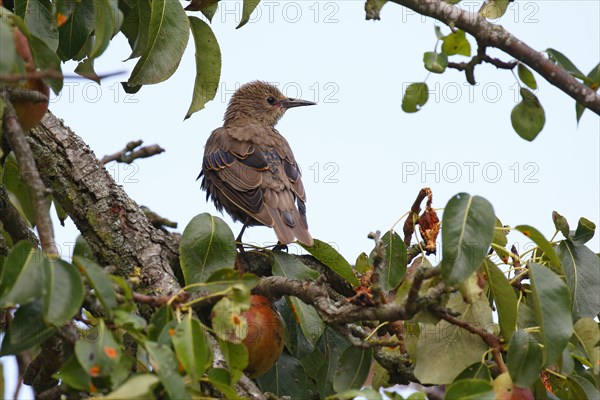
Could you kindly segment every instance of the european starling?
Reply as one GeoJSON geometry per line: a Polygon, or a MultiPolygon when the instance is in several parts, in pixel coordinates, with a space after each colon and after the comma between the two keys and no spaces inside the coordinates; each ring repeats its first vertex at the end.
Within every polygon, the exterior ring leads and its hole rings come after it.
{"type": "Polygon", "coordinates": [[[241,221],[244,225],[237,240],[241,242],[241,237],[246,226],[261,225],[273,227],[280,244],[286,245],[296,240],[308,246],[313,246],[313,240],[308,230],[305,205],[306,197],[301,178],[301,173],[288,142],[274,127],[288,108],[311,105],[315,102],[285,97],[277,87],[262,81],[255,81],[243,85],[233,95],[226,110],[223,126],[213,131],[206,143],[201,173],[198,177],[203,176],[201,187],[207,192],[207,201],[210,197],[219,211],[225,210],[235,221],[241,221]]]}

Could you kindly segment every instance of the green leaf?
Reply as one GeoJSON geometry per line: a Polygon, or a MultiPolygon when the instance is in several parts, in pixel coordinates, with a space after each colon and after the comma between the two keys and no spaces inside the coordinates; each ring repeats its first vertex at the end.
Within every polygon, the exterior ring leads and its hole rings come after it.
{"type": "Polygon", "coordinates": [[[212,360],[213,356],[212,349],[202,326],[198,320],[190,318],[185,318],[177,327],[172,338],[173,345],[178,359],[194,381],[198,381],[207,369],[212,366],[212,360]]]}
{"type": "Polygon", "coordinates": [[[204,16],[212,23],[212,19],[218,8],[219,0],[204,0],[190,3],[185,9],[189,11],[201,11],[204,16]]]}
{"type": "Polygon", "coordinates": [[[492,243],[501,247],[494,247],[494,250],[500,259],[506,264],[509,262],[510,256],[509,251],[505,248],[508,242],[507,237],[508,231],[503,226],[502,222],[496,217],[496,223],[492,243]]]}
{"type": "Polygon", "coordinates": [[[61,259],[50,259],[50,274],[46,276],[47,290],[44,297],[45,319],[48,323],[60,326],[66,323],[79,311],[84,299],[84,289],[80,274],[75,266],[61,259]]]}
{"type": "Polygon", "coordinates": [[[541,131],[545,124],[545,114],[544,110],[536,96],[525,88],[521,88],[521,95],[523,100],[514,107],[511,113],[511,122],[514,129],[520,137],[528,141],[533,141],[541,131]]]}
{"type": "Polygon", "coordinates": [[[313,246],[309,247],[300,243],[301,246],[326,266],[346,280],[354,286],[358,286],[359,282],[355,275],[353,270],[349,263],[345,260],[343,256],[336,251],[332,246],[315,238],[313,246]]]}
{"type": "Polygon", "coordinates": [[[444,399],[461,400],[496,400],[496,395],[490,382],[478,379],[471,379],[467,380],[462,380],[454,382],[446,388],[444,399]]]}
{"type": "Polygon", "coordinates": [[[357,258],[355,264],[355,270],[360,273],[363,274],[370,270],[371,268],[369,261],[369,258],[366,253],[362,252],[357,258]]]}
{"type": "Polygon", "coordinates": [[[163,386],[171,399],[184,400],[192,398],[186,390],[186,386],[182,376],[179,376],[177,359],[170,348],[159,343],[148,341],[143,345],[148,353],[153,370],[158,376],[163,386]]]}
{"type": "Polygon", "coordinates": [[[173,314],[171,309],[169,305],[164,305],[154,312],[149,322],[147,331],[148,339],[151,341],[157,342],[160,334],[164,329],[167,324],[174,320],[173,314]]]}
{"type": "Polygon", "coordinates": [[[73,262],[86,277],[87,281],[94,291],[95,296],[99,299],[104,308],[106,313],[110,315],[113,310],[117,308],[117,301],[112,281],[109,278],[104,270],[94,262],[79,256],[73,256],[73,262]]]}
{"type": "Polygon", "coordinates": [[[546,51],[552,61],[553,61],[570,74],[575,77],[584,81],[584,83],[592,83],[590,78],[589,78],[580,71],[564,54],[552,48],[548,48],[546,51]]]}
{"type": "Polygon", "coordinates": [[[205,281],[212,273],[222,268],[233,268],[236,256],[235,242],[232,231],[224,221],[207,213],[203,213],[193,218],[186,227],[182,235],[180,246],[180,261],[186,285],[205,281]]]}
{"type": "Polygon", "coordinates": [[[143,400],[154,397],[154,389],[159,382],[159,378],[153,374],[146,373],[142,374],[135,374],[123,384],[113,391],[102,398],[108,400],[143,400]]]}
{"type": "Polygon", "coordinates": [[[274,393],[277,397],[288,396],[293,400],[297,400],[305,399],[307,394],[308,381],[303,367],[300,361],[294,358],[284,351],[275,364],[266,374],[257,379],[258,386],[265,392],[269,392],[274,393]]]}
{"type": "Polygon", "coordinates": [[[523,63],[519,63],[518,66],[518,74],[519,78],[524,84],[530,88],[530,89],[535,90],[537,89],[537,84],[535,78],[533,74],[523,63]]]}
{"type": "MultiPolygon", "coordinates": [[[[31,34],[31,33],[25,24],[20,18],[13,14],[3,12],[4,8],[0,8],[0,18],[9,18],[27,38],[34,60],[36,67],[42,70],[48,70],[60,73],[61,72],[60,59],[56,52],[49,47],[43,40],[31,34]]],[[[57,79],[47,79],[48,83],[56,95],[61,92],[63,81],[62,77],[57,79]]]]}
{"type": "Polygon", "coordinates": [[[398,234],[392,231],[387,231],[381,239],[385,247],[385,262],[384,266],[380,272],[380,283],[384,291],[390,291],[396,288],[404,277],[406,272],[407,262],[407,249],[405,244],[398,234]]]}
{"type": "Polygon", "coordinates": [[[59,43],[57,52],[62,60],[65,61],[73,59],[85,45],[88,38],[94,29],[94,0],[82,0],[75,3],[74,9],[66,23],[59,27],[59,43]]]}
{"type": "Polygon", "coordinates": [[[95,260],[93,252],[91,248],[85,239],[82,235],[78,235],[75,242],[75,246],[73,252],[72,257],[78,256],[90,260],[95,260]]]}
{"type": "Polygon", "coordinates": [[[53,377],[72,388],[81,391],[90,391],[91,378],[87,371],[84,370],[74,354],[60,367],[58,372],[53,377]]]}
{"type": "Polygon", "coordinates": [[[568,385],[571,393],[572,399],[596,399],[600,398],[600,393],[598,389],[588,380],[580,376],[576,375],[568,376],[568,385]]]}
{"type": "Polygon", "coordinates": [[[64,209],[53,197],[52,201],[56,214],[57,218],[58,218],[61,225],[62,226],[64,226],[64,222],[67,220],[68,216],[67,212],[64,209]]]}
{"type": "Polygon", "coordinates": [[[471,54],[471,49],[469,41],[467,40],[465,32],[459,29],[454,32],[442,38],[443,42],[442,47],[442,52],[448,56],[453,55],[461,55],[469,57],[471,54]]]}
{"type": "Polygon", "coordinates": [[[565,238],[569,238],[570,234],[570,228],[568,222],[564,216],[555,211],[553,211],[552,216],[553,222],[557,231],[560,231],[565,238]]]}
{"type": "Polygon", "coordinates": [[[286,296],[286,299],[289,303],[295,315],[297,323],[299,324],[302,331],[307,340],[314,346],[322,335],[325,328],[325,324],[321,319],[315,309],[311,306],[306,304],[296,297],[290,296],[286,296]]]}
{"type": "Polygon", "coordinates": [[[250,16],[254,10],[258,5],[260,2],[260,0],[243,0],[243,4],[242,17],[240,22],[236,28],[237,29],[238,29],[245,25],[249,20],[250,16]]]}
{"type": "Polygon", "coordinates": [[[444,72],[448,65],[448,58],[446,54],[442,53],[430,52],[425,52],[423,58],[424,66],[428,71],[439,74],[444,72]]]}
{"type": "Polygon", "coordinates": [[[544,347],[544,366],[546,367],[558,361],[573,332],[570,295],[567,286],[559,276],[544,266],[534,263],[529,263],[529,271],[535,315],[540,328],[541,343],[544,347]]]}
{"type": "Polygon", "coordinates": [[[248,365],[248,351],[245,345],[235,343],[228,341],[219,340],[219,346],[226,362],[229,368],[230,383],[234,384],[238,381],[242,374],[242,372],[248,365]]]}
{"type": "Polygon", "coordinates": [[[303,280],[312,280],[317,279],[320,275],[317,271],[310,269],[297,258],[287,253],[279,251],[273,251],[271,255],[272,274],[275,276],[282,276],[290,279],[303,280]]]}
{"type": "Polygon", "coordinates": [[[512,287],[503,272],[486,257],[483,264],[488,277],[490,289],[491,289],[495,303],[496,303],[501,334],[505,341],[509,341],[516,327],[517,317],[517,308],[518,302],[517,297],[512,287]]]}
{"type": "Polygon", "coordinates": [[[208,372],[207,377],[210,383],[225,396],[226,399],[236,400],[241,398],[237,394],[232,385],[231,379],[229,373],[226,369],[220,368],[211,368],[208,372]]]}
{"type": "Polygon", "coordinates": [[[14,3],[15,9],[15,13],[22,18],[25,24],[33,35],[42,40],[51,50],[56,51],[59,43],[59,35],[57,25],[54,18],[54,14],[51,1],[47,0],[16,0],[14,3]]]}
{"type": "Polygon", "coordinates": [[[402,110],[407,113],[413,113],[419,111],[423,105],[427,103],[428,97],[428,88],[425,82],[411,84],[407,87],[404,95],[402,101],[402,110]]]}
{"type": "Polygon", "coordinates": [[[0,74],[9,74],[13,73],[13,64],[16,59],[16,50],[12,32],[11,28],[4,18],[0,18],[0,74]]]}
{"type": "Polygon", "coordinates": [[[438,40],[443,40],[445,36],[443,34],[440,27],[437,25],[435,25],[434,28],[435,34],[438,40]]]}
{"type": "MultiPolygon", "coordinates": [[[[600,63],[589,72],[587,76],[590,80],[584,83],[589,87],[596,92],[600,86],[600,63]]],[[[580,103],[576,102],[576,119],[578,123],[582,115],[585,110],[585,106],[580,103]]]]}
{"type": "Polygon", "coordinates": [[[4,164],[2,170],[2,183],[6,188],[14,197],[13,199],[16,207],[27,220],[30,224],[35,225],[35,213],[30,200],[27,186],[21,178],[19,166],[14,154],[11,151],[4,164]]]}
{"type": "Polygon", "coordinates": [[[210,26],[206,23],[198,18],[190,16],[189,19],[195,45],[196,74],[192,102],[186,114],[185,119],[189,118],[192,114],[204,108],[207,102],[213,100],[217,91],[221,72],[221,54],[218,42],[210,26]]]}
{"type": "Polygon", "coordinates": [[[93,0],[94,12],[94,27],[93,29],[95,37],[95,41],[91,51],[89,57],[93,59],[99,57],[106,49],[113,35],[115,18],[111,5],[108,0],[93,0]]]}
{"type": "Polygon", "coordinates": [[[233,289],[237,302],[246,302],[250,295],[250,290],[256,286],[258,279],[255,274],[247,273],[242,274],[239,272],[229,268],[225,268],[216,271],[210,275],[206,282],[206,284],[202,286],[202,290],[213,293],[229,289],[233,289]]]}
{"type": "Polygon", "coordinates": [[[442,232],[443,256],[441,266],[441,277],[448,285],[455,285],[465,280],[480,266],[485,257],[493,237],[496,219],[492,205],[484,198],[477,196],[471,196],[466,193],[460,193],[452,198],[446,206],[442,221],[442,232]]]}
{"type": "Polygon", "coordinates": [[[480,10],[480,14],[485,18],[490,19],[497,19],[503,16],[507,9],[509,4],[510,0],[487,0],[483,5],[480,10]]]}
{"type": "Polygon", "coordinates": [[[364,349],[359,347],[351,346],[346,349],[342,354],[336,371],[334,376],[333,385],[335,391],[339,392],[350,389],[358,389],[362,387],[368,375],[371,365],[373,356],[373,352],[371,348],[364,349]]]}
{"type": "MultiPolygon", "coordinates": [[[[480,362],[484,353],[488,351],[488,346],[479,336],[467,332],[461,328],[446,321],[442,320],[433,327],[429,326],[421,330],[416,346],[414,374],[422,384],[447,384],[453,381],[459,373],[469,366],[476,362],[480,362]]],[[[481,299],[470,305],[464,302],[460,294],[454,292],[450,297],[447,307],[460,314],[459,319],[478,327],[488,327],[493,324],[492,313],[487,299],[481,299]]]]}
{"type": "Polygon", "coordinates": [[[600,328],[598,324],[594,319],[590,318],[582,318],[577,321],[574,326],[574,334],[577,339],[585,350],[588,359],[592,360],[594,350],[598,345],[600,341],[600,328]]]}
{"type": "Polygon", "coordinates": [[[556,253],[553,246],[538,230],[531,226],[527,225],[517,225],[514,229],[520,232],[527,237],[534,241],[543,252],[545,258],[549,260],[551,264],[550,266],[556,273],[560,275],[564,275],[564,273],[561,262],[556,253]]]}
{"type": "Polygon", "coordinates": [[[43,297],[46,289],[45,284],[47,278],[50,274],[50,264],[47,257],[38,249],[33,249],[29,243],[25,241],[21,241],[15,245],[6,259],[0,280],[0,307],[4,307],[17,305],[21,306],[43,297]]]}
{"type": "Polygon", "coordinates": [[[99,319],[98,325],[89,329],[86,333],[86,338],[79,340],[75,343],[75,354],[79,363],[82,367],[92,378],[109,376],[117,366],[122,354],[121,348],[115,340],[111,331],[106,328],[103,320],[99,319]]]}
{"type": "Polygon", "coordinates": [[[216,303],[211,312],[212,329],[218,338],[236,343],[241,343],[247,332],[247,319],[240,314],[249,308],[249,304],[241,304],[234,301],[228,297],[223,297],[216,303]]]}
{"type": "Polygon", "coordinates": [[[56,332],[56,328],[51,326],[46,325],[43,319],[43,305],[41,299],[21,306],[17,310],[11,323],[8,329],[3,336],[2,345],[0,352],[0,357],[11,354],[15,355],[20,353],[40,344],[50,337],[56,332]]]}
{"type": "MultiPolygon", "coordinates": [[[[382,400],[383,398],[381,394],[377,390],[367,387],[361,389],[351,389],[342,391],[335,394],[335,400],[351,400],[357,398],[369,400],[382,400]]],[[[390,394],[386,391],[387,399],[396,400],[405,400],[397,393],[390,394]]],[[[417,399],[415,396],[412,400],[428,400],[424,397],[417,399]]],[[[412,394],[417,394],[420,392],[416,392],[412,394]]]]}
{"type": "Polygon", "coordinates": [[[128,59],[128,60],[140,57],[144,52],[148,45],[149,37],[149,31],[151,15],[151,4],[150,0],[139,0],[130,13],[131,15],[126,18],[125,24],[130,23],[132,32],[130,34],[132,39],[135,35],[135,39],[132,45],[132,52],[128,59]]]}
{"type": "Polygon", "coordinates": [[[600,286],[600,258],[595,253],[585,246],[577,246],[566,240],[562,240],[557,247],[558,255],[562,261],[565,278],[570,291],[572,304],[573,305],[572,312],[574,320],[585,317],[592,318],[600,313],[600,296],[598,296],[598,289],[600,286]]]}
{"type": "Polygon", "coordinates": [[[478,379],[488,381],[492,380],[490,372],[486,364],[481,362],[478,362],[471,365],[464,370],[455,378],[454,382],[461,380],[472,379],[478,379]]]}
{"type": "Polygon", "coordinates": [[[345,349],[351,345],[348,340],[336,331],[329,327],[326,327],[317,344],[312,352],[301,360],[307,375],[316,383],[316,389],[322,398],[334,393],[333,384],[334,374],[338,367],[340,358],[345,349]]]}
{"type": "Polygon", "coordinates": [[[581,217],[578,222],[577,228],[574,234],[571,238],[575,245],[582,245],[586,243],[594,237],[596,225],[591,221],[583,217],[581,217]]]}
{"type": "Polygon", "coordinates": [[[528,387],[533,385],[539,377],[540,373],[542,369],[543,355],[541,348],[538,342],[531,336],[527,332],[519,329],[512,337],[508,346],[507,365],[511,378],[516,385],[523,387],[528,387]]]}
{"type": "Polygon", "coordinates": [[[176,70],[187,45],[189,34],[189,20],[180,2],[176,0],[154,0],[151,4],[151,16],[149,26],[149,34],[148,43],[132,72],[128,82],[128,86],[134,86],[159,83],[169,78],[176,70]]]}

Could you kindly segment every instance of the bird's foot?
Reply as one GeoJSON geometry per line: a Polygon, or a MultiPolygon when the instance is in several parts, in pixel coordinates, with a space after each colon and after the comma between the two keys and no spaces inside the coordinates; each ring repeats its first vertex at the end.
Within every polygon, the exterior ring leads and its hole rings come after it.
{"type": "Polygon", "coordinates": [[[287,244],[280,243],[278,242],[273,248],[274,251],[283,251],[288,252],[288,248],[287,244]]]}

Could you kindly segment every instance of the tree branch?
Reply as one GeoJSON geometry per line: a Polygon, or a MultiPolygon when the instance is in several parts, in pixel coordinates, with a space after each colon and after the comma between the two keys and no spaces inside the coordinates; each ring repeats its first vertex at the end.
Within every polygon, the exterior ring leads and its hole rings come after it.
{"type": "Polygon", "coordinates": [[[58,119],[52,113],[48,112],[38,127],[33,129],[30,134],[30,143],[38,163],[43,166],[42,177],[52,190],[54,197],[72,219],[93,250],[100,264],[116,266],[117,274],[127,277],[133,273],[135,267],[142,267],[142,286],[148,293],[169,295],[181,290],[173,271],[178,269],[178,243],[170,236],[152,226],[139,206],[117,185],[86,144],[58,119]]]}
{"type": "Polygon", "coordinates": [[[483,45],[497,48],[527,65],[537,72],[549,82],[592,111],[600,116],[600,95],[576,79],[541,53],[535,50],[503,28],[488,21],[477,13],[465,11],[439,0],[390,0],[393,2],[406,7],[420,14],[431,17],[446,24],[450,24],[467,32],[483,45]]]}
{"type": "Polygon", "coordinates": [[[50,205],[49,194],[41,178],[31,149],[25,134],[20,125],[14,108],[8,96],[5,92],[3,98],[5,108],[2,122],[4,133],[18,161],[20,174],[23,181],[27,187],[30,200],[35,213],[35,221],[42,248],[46,254],[53,255],[58,255],[59,253],[55,243],[52,220],[49,214],[50,205]]]}

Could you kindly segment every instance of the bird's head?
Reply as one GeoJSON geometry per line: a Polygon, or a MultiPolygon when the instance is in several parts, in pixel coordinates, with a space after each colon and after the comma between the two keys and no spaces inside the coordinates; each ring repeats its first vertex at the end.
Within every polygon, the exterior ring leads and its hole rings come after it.
{"type": "Polygon", "coordinates": [[[232,125],[238,122],[247,122],[251,120],[257,121],[272,126],[274,126],[283,115],[287,109],[300,106],[315,105],[316,103],[310,101],[286,97],[277,87],[268,83],[261,81],[254,81],[243,85],[233,94],[224,117],[225,126],[232,125]]]}

